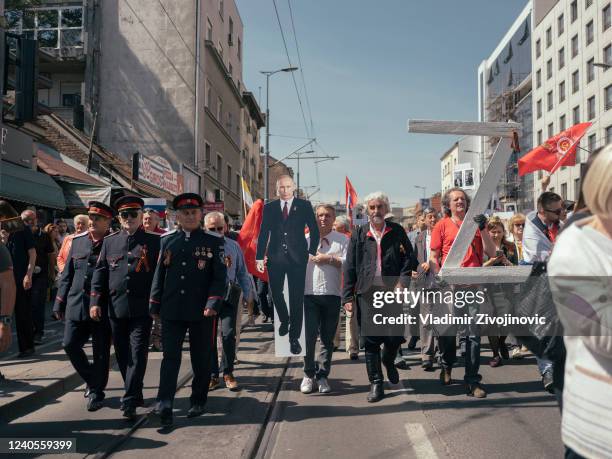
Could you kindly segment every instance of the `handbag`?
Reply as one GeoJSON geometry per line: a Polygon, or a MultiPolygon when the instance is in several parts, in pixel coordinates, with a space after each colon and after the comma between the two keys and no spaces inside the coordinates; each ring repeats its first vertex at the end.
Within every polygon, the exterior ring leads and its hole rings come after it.
{"type": "Polygon", "coordinates": [[[239,285],[239,284],[233,281],[229,281],[229,283],[225,293],[224,302],[229,304],[233,307],[237,307],[240,300],[240,295],[241,297],[242,290],[239,285]]]}

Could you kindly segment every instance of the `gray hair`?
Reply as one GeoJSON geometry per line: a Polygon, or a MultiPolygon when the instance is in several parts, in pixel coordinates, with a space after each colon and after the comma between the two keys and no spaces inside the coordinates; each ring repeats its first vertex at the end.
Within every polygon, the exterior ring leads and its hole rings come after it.
{"type": "Polygon", "coordinates": [[[83,221],[87,224],[89,221],[89,216],[85,214],[77,214],[73,219],[74,224],[76,225],[78,221],[83,221]]]}
{"type": "Polygon", "coordinates": [[[335,222],[336,224],[341,225],[346,229],[350,229],[349,222],[348,218],[344,215],[343,215],[336,217],[335,222]]]}
{"type": "Polygon", "coordinates": [[[369,194],[363,199],[363,203],[366,209],[368,208],[368,203],[373,200],[378,200],[383,202],[386,206],[387,213],[390,213],[392,210],[389,198],[386,194],[381,191],[376,191],[369,194]]]}
{"type": "Polygon", "coordinates": [[[204,220],[205,224],[211,220],[213,218],[222,220],[225,224],[224,214],[218,211],[211,211],[204,216],[204,220]]]}

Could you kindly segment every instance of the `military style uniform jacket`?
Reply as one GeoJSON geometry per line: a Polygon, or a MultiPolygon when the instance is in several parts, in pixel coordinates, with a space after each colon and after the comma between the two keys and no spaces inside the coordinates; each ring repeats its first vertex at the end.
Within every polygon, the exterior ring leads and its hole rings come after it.
{"type": "Polygon", "coordinates": [[[203,319],[204,308],[212,308],[218,312],[221,308],[226,286],[226,268],[224,260],[223,238],[212,235],[199,228],[188,235],[182,230],[174,231],[161,236],[160,252],[150,297],[150,313],[160,314],[163,320],[195,321],[203,319]]]}
{"type": "MultiPolygon", "coordinates": [[[[67,259],[65,267],[61,275],[54,307],[54,312],[65,312],[65,319],[75,321],[84,321],[91,320],[89,314],[91,283],[96,264],[102,247],[102,240],[94,243],[89,232],[76,235],[72,240],[72,244],[67,259]]],[[[107,298],[101,297],[99,306],[105,306],[107,298]]]]}
{"type": "Polygon", "coordinates": [[[146,232],[143,228],[139,228],[132,236],[126,231],[122,230],[107,236],[104,240],[95,271],[93,275],[91,294],[91,305],[98,305],[98,299],[104,296],[108,297],[108,315],[112,318],[122,319],[149,315],[149,300],[153,278],[159,255],[160,245],[160,238],[158,234],[146,232]]]}
{"type": "MultiPolygon", "coordinates": [[[[365,224],[353,230],[347,253],[346,261],[344,267],[343,303],[352,302],[356,294],[365,294],[374,284],[376,271],[378,250],[376,241],[370,230],[370,224],[365,224]]],[[[386,227],[381,240],[381,274],[386,287],[393,288],[399,281],[403,287],[409,287],[411,279],[411,272],[417,268],[417,261],[411,244],[408,239],[405,231],[398,223],[386,222],[386,227]]]]}

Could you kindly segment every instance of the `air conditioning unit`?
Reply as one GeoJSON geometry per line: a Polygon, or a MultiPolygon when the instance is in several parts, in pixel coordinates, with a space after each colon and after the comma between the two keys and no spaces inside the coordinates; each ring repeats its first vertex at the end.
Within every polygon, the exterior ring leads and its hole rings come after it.
{"type": "Polygon", "coordinates": [[[224,190],[219,189],[215,189],[215,201],[218,202],[223,202],[225,199],[225,194],[224,190]]]}

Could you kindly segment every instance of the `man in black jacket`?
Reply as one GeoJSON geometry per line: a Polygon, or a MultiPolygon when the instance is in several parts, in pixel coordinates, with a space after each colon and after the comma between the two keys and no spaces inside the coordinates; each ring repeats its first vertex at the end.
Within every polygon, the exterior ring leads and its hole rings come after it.
{"type": "Polygon", "coordinates": [[[376,402],[384,398],[382,367],[381,363],[385,365],[389,381],[394,384],[399,383],[399,374],[394,364],[398,349],[404,339],[402,331],[397,329],[377,328],[373,313],[385,313],[385,308],[397,310],[402,305],[386,305],[381,309],[374,310],[373,299],[383,292],[393,291],[396,287],[405,288],[409,286],[412,272],[417,266],[412,247],[403,228],[398,224],[383,219],[390,210],[389,199],[385,194],[378,192],[369,195],[364,200],[370,223],[359,227],[353,231],[349,245],[344,271],[343,303],[347,312],[351,312],[356,306],[361,329],[365,335],[365,348],[366,366],[371,388],[367,398],[368,402],[376,402]],[[380,352],[380,344],[384,344],[382,358],[380,352]]]}
{"type": "Polygon", "coordinates": [[[92,320],[99,321],[108,316],[110,320],[117,362],[124,381],[125,392],[121,407],[124,417],[132,419],[136,416],[136,406],[143,406],[143,381],[147,364],[149,338],[151,329],[151,318],[149,314],[149,296],[159,253],[160,238],[158,234],[146,232],[142,226],[144,201],[137,196],[122,196],[115,203],[122,229],[108,236],[104,240],[92,282],[90,313],[92,320]],[[108,297],[108,308],[98,300],[108,297]]]}
{"type": "MultiPolygon", "coordinates": [[[[111,221],[114,215],[113,209],[102,203],[93,201],[89,203],[89,230],[74,237],[59,284],[53,312],[58,320],[66,319],[63,346],[75,369],[87,384],[88,410],[95,411],[101,408],[105,396],[104,390],[108,381],[111,333],[108,317],[101,316],[97,321],[91,320],[89,308],[90,304],[91,281],[102,246],[104,237],[108,234],[111,221]],[[94,364],[90,364],[83,347],[91,336],[94,364]]],[[[105,305],[107,298],[98,299],[98,305],[105,305]]]]}
{"type": "Polygon", "coordinates": [[[280,199],[269,202],[264,207],[256,253],[257,269],[262,273],[267,263],[272,298],[279,318],[279,335],[284,336],[288,334],[291,354],[300,354],[302,349],[299,340],[301,334],[303,319],[303,303],[306,271],[309,255],[314,256],[319,245],[319,232],[311,202],[292,196],[296,188],[292,178],[286,174],[277,179],[277,194],[280,199]],[[289,293],[289,311],[283,293],[285,277],[287,277],[289,293]],[[305,236],[305,227],[308,227],[310,234],[310,247],[308,247],[305,236]]]}
{"type": "Polygon", "coordinates": [[[157,413],[160,417],[162,425],[171,425],[173,421],[173,404],[182,357],[182,348],[185,335],[189,329],[190,358],[194,375],[192,385],[191,406],[187,414],[188,418],[203,415],[207,398],[211,373],[211,355],[217,323],[217,316],[222,305],[226,286],[226,266],[224,262],[224,240],[205,231],[201,227],[203,200],[198,194],[184,193],[174,198],[173,203],[181,229],[169,232],[161,236],[160,257],[155,271],[150,298],[150,312],[154,319],[162,321],[162,335],[163,357],[160,372],[160,383],[157,398],[158,402],[157,413]]]}

